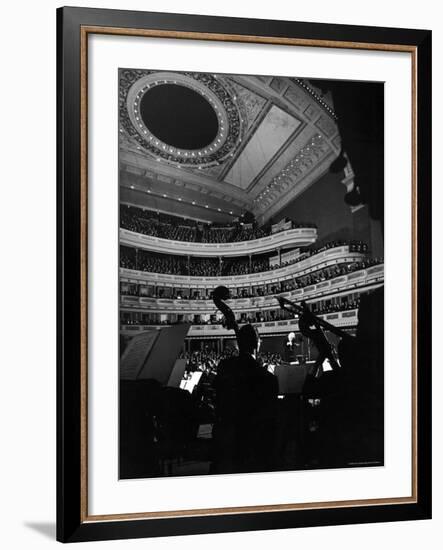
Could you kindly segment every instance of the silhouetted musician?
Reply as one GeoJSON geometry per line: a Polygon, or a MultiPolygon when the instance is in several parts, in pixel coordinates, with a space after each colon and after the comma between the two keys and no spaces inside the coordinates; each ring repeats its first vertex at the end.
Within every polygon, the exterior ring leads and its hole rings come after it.
{"type": "Polygon", "coordinates": [[[214,384],[216,395],[216,421],[213,429],[214,451],[213,473],[264,471],[272,469],[274,463],[276,415],[278,388],[277,378],[260,365],[256,358],[260,345],[260,339],[256,328],[251,325],[245,325],[238,330],[239,356],[220,361],[214,384]]]}

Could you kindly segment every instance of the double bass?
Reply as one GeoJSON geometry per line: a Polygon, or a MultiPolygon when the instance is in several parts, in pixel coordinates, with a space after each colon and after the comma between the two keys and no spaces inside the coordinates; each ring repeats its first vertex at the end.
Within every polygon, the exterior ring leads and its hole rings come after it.
{"type": "Polygon", "coordinates": [[[250,323],[240,329],[240,328],[235,318],[235,314],[229,306],[224,302],[230,298],[229,290],[223,286],[219,286],[212,292],[212,298],[215,305],[224,316],[222,324],[227,330],[234,330],[240,352],[241,351],[242,343],[246,343],[247,348],[251,343],[259,344],[260,338],[257,329],[250,323]],[[252,330],[248,334],[248,328],[252,330]]]}

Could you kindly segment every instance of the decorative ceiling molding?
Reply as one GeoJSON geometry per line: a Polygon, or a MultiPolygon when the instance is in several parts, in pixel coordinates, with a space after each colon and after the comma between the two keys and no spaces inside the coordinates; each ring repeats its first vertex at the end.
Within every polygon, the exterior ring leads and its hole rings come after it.
{"type": "Polygon", "coordinates": [[[181,73],[161,72],[127,69],[121,69],[120,74],[120,85],[119,92],[121,133],[125,132],[150,154],[159,159],[176,164],[193,166],[200,165],[204,166],[217,165],[228,158],[242,136],[242,107],[236,103],[237,98],[234,92],[223,78],[218,76],[204,73],[181,73]],[[219,125],[218,133],[213,142],[206,147],[194,150],[180,149],[163,142],[156,136],[152,134],[143,121],[140,111],[140,103],[145,93],[153,87],[166,84],[174,84],[187,87],[202,95],[211,105],[217,114],[219,125]]]}
{"type": "Polygon", "coordinates": [[[219,202],[220,208],[226,212],[226,205],[230,204],[233,211],[251,210],[261,222],[276,213],[325,173],[341,148],[341,140],[331,97],[320,93],[308,80],[278,76],[219,75],[198,73],[178,73],[125,69],[120,71],[120,164],[122,172],[138,176],[146,188],[154,181],[172,199],[189,195],[191,205],[197,192],[202,202],[207,200],[213,206],[219,202]],[[140,119],[139,106],[140,100],[148,85],[159,86],[166,83],[175,83],[186,86],[210,99],[223,121],[223,133],[218,136],[210,154],[204,151],[180,151],[149,136],[149,130],[140,119]],[[262,150],[266,161],[245,189],[241,189],[242,182],[232,177],[226,181],[234,166],[240,167],[242,155],[246,171],[247,146],[257,133],[268,112],[275,106],[301,122],[299,128],[275,151],[262,150]]]}
{"type": "Polygon", "coordinates": [[[322,160],[327,154],[331,152],[327,143],[323,136],[317,134],[310,139],[299,152],[284,168],[261,192],[254,200],[254,209],[260,212],[264,212],[278,197],[284,193],[291,187],[295,186],[298,180],[301,180],[308,171],[322,160]]]}
{"type": "Polygon", "coordinates": [[[297,134],[303,126],[300,120],[274,104],[267,112],[243,149],[237,160],[226,175],[225,181],[247,190],[253,189],[255,184],[269,168],[294,141],[297,134]]]}
{"type": "Polygon", "coordinates": [[[169,186],[176,185],[191,188],[205,189],[207,192],[215,197],[220,197],[220,194],[228,195],[231,201],[243,209],[249,205],[250,199],[244,191],[234,186],[225,183],[221,183],[214,179],[207,176],[204,172],[199,170],[191,171],[180,169],[164,162],[158,163],[149,158],[140,151],[120,151],[120,171],[134,173],[146,178],[146,184],[153,180],[161,180],[164,184],[169,186]]]}
{"type": "Polygon", "coordinates": [[[333,109],[332,100],[332,96],[329,94],[320,94],[316,87],[312,84],[308,84],[307,80],[298,78],[294,78],[291,80],[295,83],[308,93],[319,104],[322,109],[326,111],[329,116],[330,116],[336,121],[338,118],[336,114],[333,109]]]}
{"type": "Polygon", "coordinates": [[[157,178],[151,178],[132,172],[120,170],[120,201],[136,204],[156,210],[167,211],[167,202],[169,206],[169,212],[188,217],[210,220],[210,213],[217,213],[217,220],[222,214],[231,221],[242,214],[245,209],[243,205],[239,205],[233,201],[231,197],[222,195],[214,196],[210,193],[205,193],[200,186],[187,184],[177,181],[167,185],[157,178]]]}

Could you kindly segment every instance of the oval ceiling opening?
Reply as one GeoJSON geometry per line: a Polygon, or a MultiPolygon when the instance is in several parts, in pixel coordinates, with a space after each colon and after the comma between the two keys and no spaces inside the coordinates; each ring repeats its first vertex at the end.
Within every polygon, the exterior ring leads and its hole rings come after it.
{"type": "Polygon", "coordinates": [[[161,84],[149,89],[143,96],[140,103],[140,112],[142,120],[151,133],[166,144],[181,149],[191,150],[204,148],[214,141],[217,135],[219,126],[216,112],[208,100],[199,93],[187,87],[175,84],[161,84]]]}

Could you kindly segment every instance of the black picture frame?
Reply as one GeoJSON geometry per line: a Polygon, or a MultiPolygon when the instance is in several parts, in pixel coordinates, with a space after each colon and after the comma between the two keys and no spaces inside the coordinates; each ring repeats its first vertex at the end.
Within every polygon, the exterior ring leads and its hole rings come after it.
{"type": "Polygon", "coordinates": [[[67,542],[255,530],[423,519],[431,518],[431,78],[431,31],[407,29],[264,20],[68,7],[57,11],[57,240],[57,540],[67,542]],[[81,183],[87,159],[83,158],[82,135],[84,129],[82,87],[82,27],[149,30],[174,33],[204,33],[208,35],[225,35],[228,41],[239,37],[270,37],[277,41],[296,40],[305,45],[321,40],[325,47],[348,43],[349,47],[369,48],[382,45],[389,49],[408,48],[415,56],[415,127],[413,131],[416,155],[414,160],[416,184],[415,205],[416,216],[415,237],[415,312],[414,333],[417,365],[415,385],[416,471],[416,493],[414,501],[343,506],[339,505],[307,509],[288,509],[242,513],[230,512],[178,517],[154,517],[147,519],[122,519],[90,518],[85,513],[85,495],[81,488],[88,481],[83,467],[86,451],[82,430],[85,422],[85,373],[81,366],[86,347],[85,321],[82,312],[87,296],[85,272],[87,268],[83,245],[87,228],[84,224],[87,195],[81,183]]]}

